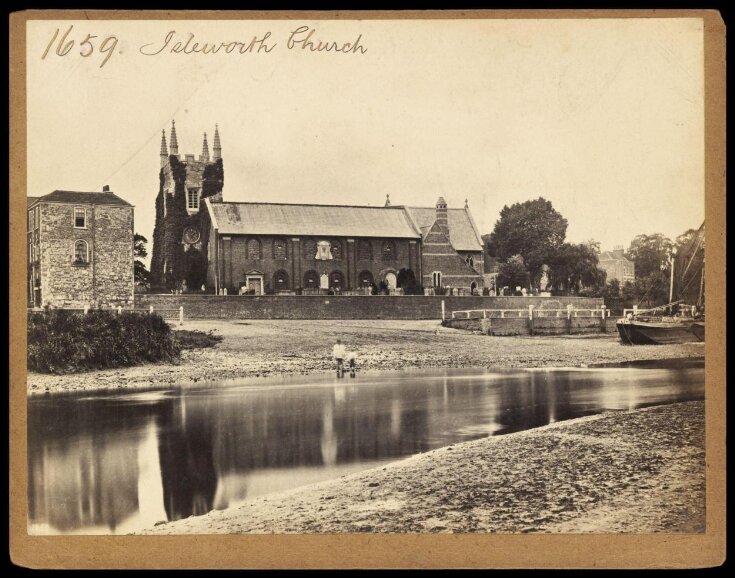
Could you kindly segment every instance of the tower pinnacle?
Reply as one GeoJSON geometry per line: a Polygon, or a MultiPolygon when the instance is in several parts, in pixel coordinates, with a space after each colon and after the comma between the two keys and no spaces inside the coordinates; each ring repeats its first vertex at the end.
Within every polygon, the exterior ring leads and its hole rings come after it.
{"type": "Polygon", "coordinates": [[[385,208],[386,207],[390,207],[391,205],[389,194],[386,194],[385,208]]]}
{"type": "Polygon", "coordinates": [[[221,153],[222,153],[220,140],[220,136],[218,130],[218,126],[216,123],[215,128],[213,146],[213,156],[214,160],[221,159],[222,157],[221,153]]]}
{"type": "Polygon", "coordinates": [[[165,134],[165,130],[162,130],[162,136],[161,141],[160,154],[162,166],[164,165],[168,157],[168,152],[165,134]]]}
{"type": "Polygon", "coordinates": [[[171,155],[178,156],[179,152],[178,151],[178,143],[175,126],[175,122],[176,121],[172,120],[172,126],[170,138],[170,151],[171,155]]]}
{"type": "Polygon", "coordinates": [[[202,161],[209,162],[210,158],[209,149],[207,140],[207,136],[206,131],[204,134],[202,151],[201,158],[202,161]]]}

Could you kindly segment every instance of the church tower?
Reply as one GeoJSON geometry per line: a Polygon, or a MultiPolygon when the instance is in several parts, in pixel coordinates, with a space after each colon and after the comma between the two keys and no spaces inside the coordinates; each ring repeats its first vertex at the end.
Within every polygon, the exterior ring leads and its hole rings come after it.
{"type": "Polygon", "coordinates": [[[192,154],[180,155],[175,123],[173,120],[167,146],[165,129],[162,133],[160,153],[159,191],[155,203],[156,216],[152,244],[151,271],[151,288],[165,291],[186,289],[197,290],[203,285],[206,274],[208,231],[205,226],[205,215],[204,199],[211,197],[213,201],[221,200],[224,180],[222,154],[218,125],[214,128],[213,157],[210,157],[206,132],[204,134],[199,158],[192,154]]]}

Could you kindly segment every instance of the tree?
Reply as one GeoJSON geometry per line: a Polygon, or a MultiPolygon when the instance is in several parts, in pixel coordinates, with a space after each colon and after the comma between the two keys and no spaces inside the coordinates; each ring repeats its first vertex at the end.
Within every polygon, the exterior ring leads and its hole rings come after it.
{"type": "Polygon", "coordinates": [[[501,260],[506,260],[515,255],[520,255],[534,285],[538,285],[542,272],[542,265],[547,264],[564,241],[568,224],[566,219],[552,207],[552,203],[539,196],[538,199],[517,203],[503,208],[492,232],[487,239],[487,248],[490,255],[501,260]]]}
{"type": "Polygon", "coordinates": [[[558,291],[566,291],[577,295],[584,287],[588,292],[597,293],[605,286],[606,273],[598,267],[599,262],[597,252],[587,243],[575,244],[563,243],[550,258],[550,279],[553,288],[558,291]]]}
{"type": "Polygon", "coordinates": [[[414,271],[411,269],[401,268],[397,275],[397,287],[404,289],[404,294],[409,295],[414,294],[417,288],[417,284],[414,271]]]}
{"type": "Polygon", "coordinates": [[[645,234],[637,235],[631,243],[627,253],[628,258],[635,262],[635,272],[636,278],[649,278],[653,275],[658,276],[661,270],[668,268],[669,260],[673,248],[673,244],[670,239],[659,233],[649,235],[645,234]]]}
{"type": "Polygon", "coordinates": [[[145,263],[140,259],[144,259],[148,255],[146,246],[148,241],[144,236],[136,233],[134,235],[134,255],[135,259],[134,264],[134,281],[139,284],[147,285],[150,277],[150,273],[146,267],[145,263]]]}
{"type": "Polygon", "coordinates": [[[511,257],[499,265],[497,282],[498,288],[509,287],[514,291],[516,286],[524,287],[528,287],[529,281],[529,273],[521,257],[517,255],[511,257]]]}

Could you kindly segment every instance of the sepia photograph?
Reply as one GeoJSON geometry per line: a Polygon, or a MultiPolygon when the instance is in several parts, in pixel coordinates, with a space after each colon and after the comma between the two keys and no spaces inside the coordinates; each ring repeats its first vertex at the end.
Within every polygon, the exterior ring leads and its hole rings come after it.
{"type": "Polygon", "coordinates": [[[713,163],[706,133],[713,119],[707,68],[707,26],[724,27],[717,13],[528,17],[375,14],[261,13],[97,13],[86,19],[81,13],[28,14],[16,22],[22,40],[22,116],[11,110],[11,140],[21,133],[24,175],[12,168],[11,201],[18,210],[15,277],[26,281],[11,308],[25,340],[15,359],[24,374],[12,382],[25,418],[18,427],[17,466],[26,469],[15,494],[23,538],[100,536],[149,544],[153,536],[256,535],[353,535],[602,536],[712,538],[713,493],[725,466],[713,462],[712,444],[724,441],[724,420],[713,430],[713,407],[723,404],[724,370],[724,281],[710,275],[724,275],[724,181],[710,181],[713,163]]]}

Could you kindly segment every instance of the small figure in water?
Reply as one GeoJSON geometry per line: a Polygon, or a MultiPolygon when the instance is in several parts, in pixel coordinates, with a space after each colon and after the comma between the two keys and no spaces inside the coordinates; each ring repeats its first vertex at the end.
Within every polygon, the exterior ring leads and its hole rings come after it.
{"type": "Polygon", "coordinates": [[[333,352],[332,356],[336,363],[337,367],[337,375],[341,377],[343,370],[343,362],[346,354],[345,347],[341,342],[342,341],[338,338],[333,348],[333,352]]]}
{"type": "Polygon", "coordinates": [[[355,377],[355,373],[356,369],[355,365],[356,355],[355,351],[349,351],[347,354],[346,358],[348,362],[350,373],[350,377],[355,377]]]}

